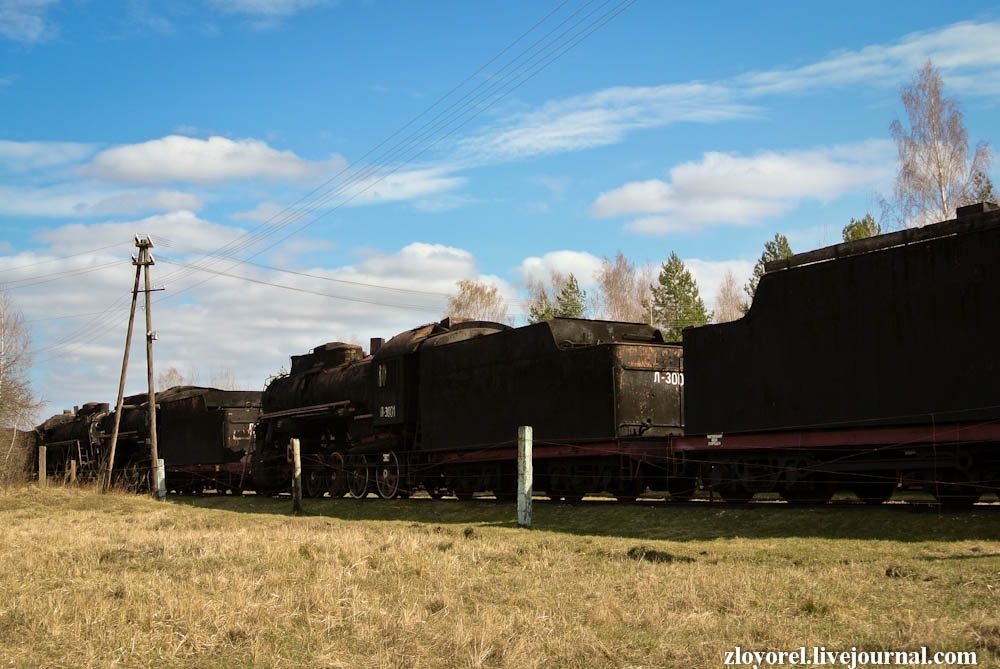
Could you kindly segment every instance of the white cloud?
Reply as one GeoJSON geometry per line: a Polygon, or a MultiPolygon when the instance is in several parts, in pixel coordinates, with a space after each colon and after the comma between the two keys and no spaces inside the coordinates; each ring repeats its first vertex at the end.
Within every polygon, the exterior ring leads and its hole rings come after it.
{"type": "Polygon", "coordinates": [[[100,246],[115,244],[125,240],[132,240],[135,234],[149,235],[157,247],[174,249],[183,255],[189,250],[213,249],[222,247],[243,235],[243,230],[218,225],[199,218],[191,211],[176,211],[128,222],[107,222],[96,224],[72,224],[36,232],[35,239],[49,244],[49,252],[58,255],[74,254],[100,246]]]}
{"type": "Polygon", "coordinates": [[[113,182],[132,184],[150,184],[182,181],[206,184],[238,179],[298,180],[314,176],[322,172],[343,169],[347,164],[341,157],[335,156],[329,161],[320,163],[303,160],[290,151],[277,151],[258,139],[231,140],[217,135],[206,140],[177,135],[170,136],[141,143],[116,147],[100,152],[89,165],[79,168],[81,174],[113,182]]]}
{"type": "Polygon", "coordinates": [[[711,123],[748,117],[757,112],[753,107],[735,102],[730,91],[724,87],[693,83],[652,87],[617,87],[547,103],[535,111],[515,115],[498,126],[459,142],[459,153],[470,163],[513,160],[539,155],[580,150],[617,143],[630,131],[659,127],[680,121],[711,123]]]}
{"type": "Polygon", "coordinates": [[[1000,23],[982,23],[962,22],[931,32],[911,33],[892,45],[872,45],[857,51],[845,51],[834,53],[824,60],[794,69],[780,69],[746,74],[733,80],[732,85],[751,97],[770,94],[785,94],[854,86],[898,87],[900,82],[910,79],[928,59],[932,60],[952,89],[964,95],[994,95],[1000,92],[1000,86],[997,82],[996,69],[1000,64],[1000,23]]]}
{"type": "Polygon", "coordinates": [[[741,287],[746,283],[753,271],[755,261],[737,260],[709,261],[694,258],[683,260],[684,264],[698,285],[699,293],[709,310],[714,310],[714,301],[722,284],[727,271],[731,271],[736,279],[737,285],[741,287]]]}
{"type": "Polygon", "coordinates": [[[95,146],[91,144],[75,142],[17,142],[5,140],[0,140],[0,166],[12,172],[25,172],[62,166],[77,163],[93,153],[95,146]]]}
{"type": "Polygon", "coordinates": [[[525,281],[532,280],[547,282],[554,271],[565,275],[572,273],[581,287],[587,288],[596,284],[595,274],[601,269],[602,259],[586,252],[566,250],[560,250],[547,253],[540,257],[529,257],[524,259],[516,271],[525,281]]]}
{"type": "Polygon", "coordinates": [[[54,186],[41,188],[10,186],[0,186],[0,215],[43,217],[92,217],[98,215],[135,215],[149,212],[181,209],[200,210],[203,204],[201,198],[196,195],[173,190],[138,189],[134,190],[111,189],[90,184],[67,183],[54,186]]]}
{"type": "Polygon", "coordinates": [[[776,68],[709,83],[694,82],[642,87],[616,87],[549,102],[533,110],[514,114],[458,142],[457,153],[462,164],[475,165],[520,160],[542,155],[582,150],[619,143],[628,133],[680,123],[713,123],[759,117],[767,113],[758,100],[765,96],[823,92],[846,87],[897,89],[901,82],[908,80],[929,57],[934,61],[952,90],[964,95],[1000,95],[1000,77],[996,76],[1000,60],[1000,23],[968,23],[958,23],[937,31],[908,35],[895,44],[870,46],[860,50],[835,52],[822,60],[796,68],[776,68]]]}
{"type": "Polygon", "coordinates": [[[44,41],[52,37],[55,33],[55,28],[45,20],[45,14],[51,5],[57,4],[57,0],[5,0],[0,6],[0,35],[13,40],[24,43],[32,43],[44,41]]]}
{"type": "Polygon", "coordinates": [[[270,17],[290,16],[317,6],[328,4],[327,0],[211,0],[211,4],[219,10],[230,13],[270,17]]]}
{"type": "Polygon", "coordinates": [[[430,168],[402,171],[390,174],[359,177],[350,176],[345,181],[344,185],[336,187],[337,197],[330,201],[335,204],[342,203],[354,206],[408,200],[415,200],[452,190],[461,186],[467,181],[464,177],[451,176],[446,168],[430,168]]]}
{"type": "MultiPolygon", "coordinates": [[[[300,274],[277,272],[257,266],[216,264],[214,268],[255,281],[195,272],[167,260],[182,259],[188,247],[222,246],[242,232],[208,223],[186,212],[130,222],[66,226],[42,232],[37,238],[47,246],[43,250],[0,258],[0,269],[16,283],[18,305],[24,305],[40,350],[40,369],[60,370],[40,380],[40,394],[50,400],[53,411],[88,401],[112,401],[116,393],[134,268],[129,258],[133,233],[151,234],[157,263],[150,269],[154,285],[167,289],[154,295],[153,328],[159,333],[154,352],[159,371],[172,364],[186,373],[190,365],[206,384],[214,370],[228,366],[250,388],[260,388],[266,378],[289,364],[287,359],[328,341],[355,341],[367,348],[369,337],[390,337],[405,330],[443,317],[447,298],[460,278],[487,280],[511,300],[516,289],[496,277],[478,275],[474,258],[467,250],[417,241],[393,251],[365,251],[356,263],[335,267],[299,267],[300,274]],[[36,281],[42,273],[61,278],[59,283],[36,281]],[[112,241],[113,249],[84,252],[112,241]],[[73,290],[64,290],[67,278],[72,281],[73,290]],[[57,341],[73,343],[52,348],[57,341]],[[49,321],[54,313],[65,317],[49,321]]],[[[143,391],[145,374],[137,370],[130,375],[127,393],[143,391]]],[[[143,370],[142,355],[135,353],[130,369],[143,370]]]]}
{"type": "Polygon", "coordinates": [[[232,220],[243,221],[266,222],[276,220],[282,213],[286,211],[286,207],[274,202],[260,202],[255,209],[249,211],[237,212],[231,215],[232,220]]]}
{"type": "Polygon", "coordinates": [[[875,189],[892,176],[894,162],[892,144],[887,141],[873,140],[856,144],[786,152],[762,152],[750,157],[716,152],[705,153],[700,161],[684,163],[671,169],[667,181],[657,179],[629,183],[600,195],[591,207],[593,216],[612,217],[648,213],[627,226],[633,231],[648,234],[661,234],[692,231],[711,224],[750,224],[791,209],[804,198],[827,202],[849,192],[875,189]]]}

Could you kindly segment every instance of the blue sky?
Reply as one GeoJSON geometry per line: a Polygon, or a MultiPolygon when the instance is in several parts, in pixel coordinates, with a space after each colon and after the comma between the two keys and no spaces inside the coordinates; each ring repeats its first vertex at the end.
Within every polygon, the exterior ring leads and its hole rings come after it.
{"type": "MultiPolygon", "coordinates": [[[[726,269],[744,283],[765,242],[781,231],[799,252],[835,243],[849,218],[877,212],[877,194],[890,192],[897,161],[888,126],[903,113],[898,92],[930,58],[944,78],[946,94],[961,101],[971,142],[995,142],[1000,124],[1000,6],[989,3],[669,3],[650,0],[597,2],[414,2],[371,0],[194,0],[184,3],[131,0],[0,0],[0,280],[30,324],[36,351],[34,382],[50,413],[88,401],[115,400],[133,275],[130,259],[134,234],[149,234],[154,241],[156,299],[153,306],[157,372],[173,367],[203,385],[229,370],[244,388],[258,388],[293,356],[329,340],[368,342],[441,317],[457,280],[471,278],[499,286],[517,323],[524,323],[526,279],[571,270],[587,290],[601,259],[622,252],[636,264],[657,266],[674,252],[686,261],[710,306],[726,269]]],[[[127,392],[144,389],[142,346],[136,343],[127,392]]]]}

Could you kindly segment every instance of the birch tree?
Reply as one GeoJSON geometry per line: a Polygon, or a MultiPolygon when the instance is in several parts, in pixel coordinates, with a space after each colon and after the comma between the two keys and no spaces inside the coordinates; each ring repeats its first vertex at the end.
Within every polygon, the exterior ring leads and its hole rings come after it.
{"type": "Polygon", "coordinates": [[[7,291],[0,287],[0,426],[28,428],[32,425],[36,411],[42,406],[31,389],[29,377],[31,368],[30,333],[21,312],[16,309],[7,291]]]}
{"type": "Polygon", "coordinates": [[[992,155],[989,144],[980,142],[971,154],[962,111],[958,100],[943,97],[943,84],[940,74],[931,62],[927,61],[912,84],[902,88],[901,96],[909,127],[896,118],[889,127],[897,147],[899,167],[891,201],[883,201],[884,214],[904,226],[919,226],[953,218],[957,207],[976,202],[984,191],[992,193],[992,184],[987,184],[992,155]]]}
{"type": "Polygon", "coordinates": [[[722,323],[734,321],[742,317],[747,309],[742,297],[738,283],[732,270],[727,270],[715,298],[715,307],[714,314],[716,323],[722,323]]]}
{"type": "Polygon", "coordinates": [[[458,293],[449,297],[446,316],[461,319],[491,321],[501,323],[507,318],[508,307],[507,303],[496,286],[477,281],[464,279],[457,282],[458,293]]]}
{"type": "Polygon", "coordinates": [[[600,317],[608,320],[632,322],[648,322],[651,299],[650,285],[654,277],[651,267],[647,266],[638,269],[619,251],[613,261],[606,257],[602,260],[602,265],[595,277],[597,281],[597,294],[595,300],[600,317]]]}

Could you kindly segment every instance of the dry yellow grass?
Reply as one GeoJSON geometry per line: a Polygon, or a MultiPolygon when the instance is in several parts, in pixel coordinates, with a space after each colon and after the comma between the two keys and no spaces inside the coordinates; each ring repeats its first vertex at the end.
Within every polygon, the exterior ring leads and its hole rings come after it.
{"type": "Polygon", "coordinates": [[[829,649],[970,650],[978,652],[980,666],[1000,666],[1000,509],[991,506],[952,516],[895,508],[794,509],[774,504],[732,510],[712,505],[535,505],[535,530],[516,528],[513,506],[449,501],[307,500],[307,516],[292,517],[290,501],[255,498],[172,498],[164,503],[130,495],[26,487],[0,494],[0,667],[722,667],[727,649],[788,650],[816,645],[829,649]]]}

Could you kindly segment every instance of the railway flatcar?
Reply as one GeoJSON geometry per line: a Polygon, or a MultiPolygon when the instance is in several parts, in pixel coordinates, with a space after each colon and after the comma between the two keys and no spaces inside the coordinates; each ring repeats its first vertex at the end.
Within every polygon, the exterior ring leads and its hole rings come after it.
{"type": "Polygon", "coordinates": [[[670,488],[681,497],[690,494],[697,482],[731,500],[746,500],[758,492],[779,492],[791,501],[825,502],[836,489],[851,488],[864,502],[881,503],[900,487],[922,487],[948,505],[968,505],[985,492],[995,492],[1000,481],[1000,360],[994,340],[1000,327],[1000,216],[995,205],[980,204],[959,209],[957,219],[809,252],[767,266],[749,312],[740,320],[684,330],[686,437],[673,441],[674,475],[670,488]]]}
{"type": "Polygon", "coordinates": [[[300,439],[305,493],[365,497],[371,490],[388,499],[422,489],[435,496],[451,492],[463,499],[487,490],[500,497],[512,497],[516,489],[516,432],[519,425],[533,426],[536,486],[554,497],[576,500],[588,493],[605,492],[633,499],[651,481],[662,476],[668,436],[683,433],[683,370],[680,346],[665,344],[659,331],[645,324],[559,319],[518,328],[480,321],[453,322],[447,319],[402,333],[385,342],[373,339],[372,353],[365,357],[359,347],[341,343],[326,344],[292,360],[291,373],[272,382],[264,391],[254,466],[255,481],[263,490],[279,489],[290,481],[289,440],[300,439]]]}

